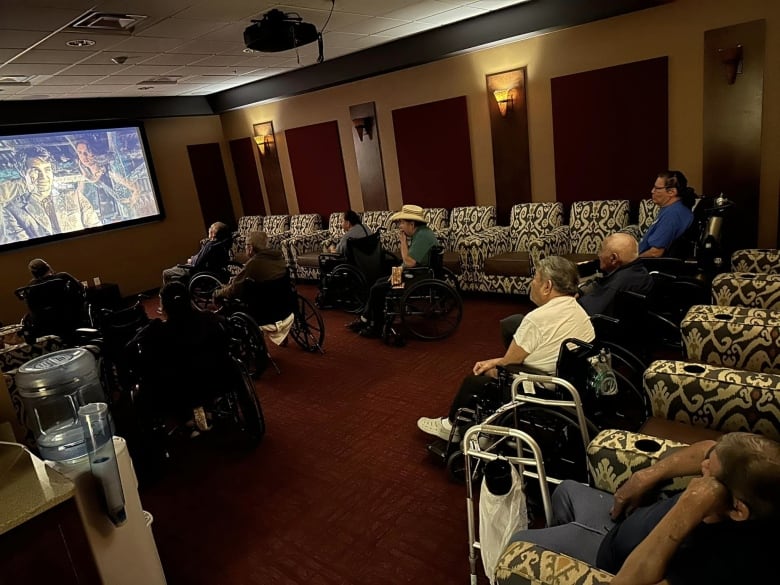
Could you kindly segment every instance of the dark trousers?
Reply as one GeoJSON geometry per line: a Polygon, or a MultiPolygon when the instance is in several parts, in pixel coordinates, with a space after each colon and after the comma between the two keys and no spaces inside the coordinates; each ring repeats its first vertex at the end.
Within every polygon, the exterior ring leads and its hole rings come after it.
{"type": "Polygon", "coordinates": [[[378,330],[381,328],[384,318],[385,300],[391,288],[389,277],[385,276],[376,280],[370,290],[366,309],[363,315],[371,324],[371,326],[378,330]]]}
{"type": "Polygon", "coordinates": [[[483,375],[476,376],[472,375],[464,379],[452,404],[448,415],[450,422],[454,422],[459,409],[464,408],[475,409],[478,403],[481,398],[489,398],[498,402],[505,403],[511,399],[510,388],[501,389],[498,384],[496,379],[483,375]]]}

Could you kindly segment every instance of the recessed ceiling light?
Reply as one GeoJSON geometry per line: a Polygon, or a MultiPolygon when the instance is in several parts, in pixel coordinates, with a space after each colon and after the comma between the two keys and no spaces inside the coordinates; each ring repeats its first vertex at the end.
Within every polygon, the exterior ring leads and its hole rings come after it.
{"type": "Polygon", "coordinates": [[[246,48],[241,52],[246,53],[253,53],[258,52],[260,51],[256,51],[250,48],[246,48]]]}
{"type": "Polygon", "coordinates": [[[87,39],[77,39],[71,40],[66,42],[66,45],[72,47],[87,47],[95,45],[97,43],[93,40],[87,39]]]}

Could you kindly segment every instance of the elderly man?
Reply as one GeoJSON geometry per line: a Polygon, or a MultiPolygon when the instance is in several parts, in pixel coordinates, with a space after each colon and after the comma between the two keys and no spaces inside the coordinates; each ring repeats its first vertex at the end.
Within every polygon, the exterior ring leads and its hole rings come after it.
{"type": "Polygon", "coordinates": [[[268,248],[268,237],[266,232],[251,232],[246,238],[245,252],[249,259],[240,272],[233,277],[229,283],[221,287],[214,292],[215,298],[243,298],[245,280],[249,279],[255,282],[264,282],[281,278],[287,274],[286,264],[280,251],[268,248]]]}
{"type": "MultiPolygon", "coordinates": [[[[619,291],[630,291],[646,295],[652,290],[653,281],[646,268],[638,258],[638,249],[636,240],[631,235],[624,233],[614,233],[603,240],[599,254],[600,270],[603,276],[592,280],[584,286],[578,301],[589,315],[603,314],[609,316],[614,316],[614,301],[619,291]]],[[[514,314],[500,321],[500,329],[505,348],[509,346],[513,335],[523,318],[523,314],[514,314]]]]}
{"type": "Polygon", "coordinates": [[[229,260],[229,249],[231,233],[227,225],[221,222],[216,222],[209,227],[207,239],[201,241],[201,246],[199,252],[188,259],[186,264],[163,270],[162,276],[163,286],[173,281],[188,281],[191,271],[219,271],[225,268],[229,260]]]}
{"type": "MultiPolygon", "coordinates": [[[[577,293],[578,275],[576,265],[563,257],[552,256],[543,259],[538,263],[537,270],[531,285],[530,298],[538,307],[525,316],[515,332],[512,341],[503,357],[477,361],[473,368],[473,375],[465,378],[452,404],[448,417],[420,418],[417,423],[419,429],[426,433],[447,440],[459,409],[472,406],[475,398],[483,393],[497,373],[496,367],[521,364],[549,375],[555,374],[558,354],[563,341],[572,337],[590,343],[596,336],[587,314],[574,298],[577,293]]],[[[507,402],[511,397],[505,396],[507,402]]]]}
{"type": "Polygon", "coordinates": [[[613,496],[573,481],[564,481],[553,494],[553,522],[549,528],[521,531],[512,537],[513,541],[531,542],[589,563],[616,575],[610,582],[614,585],[761,583],[774,570],[777,522],[780,518],[780,443],[754,433],[727,433],[717,441],[702,441],[673,452],[650,467],[635,472],[613,496]],[[641,505],[654,488],[669,479],[697,475],[682,494],[647,505],[641,505]]]}
{"type": "MultiPolygon", "coordinates": [[[[423,208],[415,205],[404,205],[401,211],[394,214],[389,220],[399,222],[399,239],[403,268],[411,268],[429,265],[431,251],[438,242],[436,235],[427,225],[423,208]]],[[[365,337],[379,337],[384,316],[384,302],[391,285],[388,277],[381,277],[372,287],[370,291],[366,309],[363,315],[348,325],[350,329],[365,337]]]]}
{"type": "Polygon", "coordinates": [[[364,226],[359,216],[354,210],[348,210],[344,215],[342,223],[342,227],[345,233],[335,245],[329,246],[328,251],[342,256],[346,255],[347,249],[347,241],[351,239],[359,239],[370,235],[374,232],[364,226]]]}

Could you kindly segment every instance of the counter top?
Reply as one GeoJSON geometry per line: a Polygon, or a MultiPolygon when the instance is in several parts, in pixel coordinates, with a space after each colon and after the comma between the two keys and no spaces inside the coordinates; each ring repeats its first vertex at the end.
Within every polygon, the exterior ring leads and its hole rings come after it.
{"type": "Polygon", "coordinates": [[[70,480],[50,468],[41,460],[19,444],[9,443],[0,443],[0,534],[3,534],[44,512],[73,497],[75,493],[75,486],[70,480]]]}

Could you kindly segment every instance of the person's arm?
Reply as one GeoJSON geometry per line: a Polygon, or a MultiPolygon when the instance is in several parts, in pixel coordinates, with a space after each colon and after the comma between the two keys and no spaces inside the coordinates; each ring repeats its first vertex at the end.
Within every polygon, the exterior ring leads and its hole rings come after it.
{"type": "Polygon", "coordinates": [[[510,344],[504,356],[499,358],[495,358],[483,361],[478,361],[473,368],[474,375],[479,375],[484,374],[493,377],[497,377],[496,368],[499,366],[504,366],[512,364],[522,364],[529,354],[529,353],[521,347],[513,340],[510,344]]]}
{"type": "Polygon", "coordinates": [[[664,255],[666,248],[652,247],[640,254],[639,257],[648,257],[650,258],[661,257],[664,255]]]}
{"type": "Polygon", "coordinates": [[[247,275],[246,267],[244,267],[233,277],[232,277],[228,283],[216,289],[213,294],[213,298],[225,298],[230,299],[235,298],[238,296],[241,286],[247,275]]]}
{"type": "Polygon", "coordinates": [[[614,504],[610,514],[614,521],[620,518],[624,513],[628,514],[639,505],[644,495],[661,482],[678,477],[700,474],[702,462],[705,458],[709,449],[717,443],[711,440],[705,440],[675,451],[648,467],[635,472],[614,494],[614,504]]]}
{"type": "Polygon", "coordinates": [[[677,502],[641,543],[632,551],[615,577],[611,580],[611,585],[656,585],[660,583],[667,583],[664,579],[669,563],[684,539],[708,516],[721,513],[727,508],[728,498],[728,490],[712,476],[693,479],[677,502]]]}
{"type": "Polygon", "coordinates": [[[407,239],[406,235],[403,231],[399,230],[400,249],[402,257],[403,265],[408,268],[412,268],[417,266],[417,262],[409,253],[409,248],[407,239]]]}

